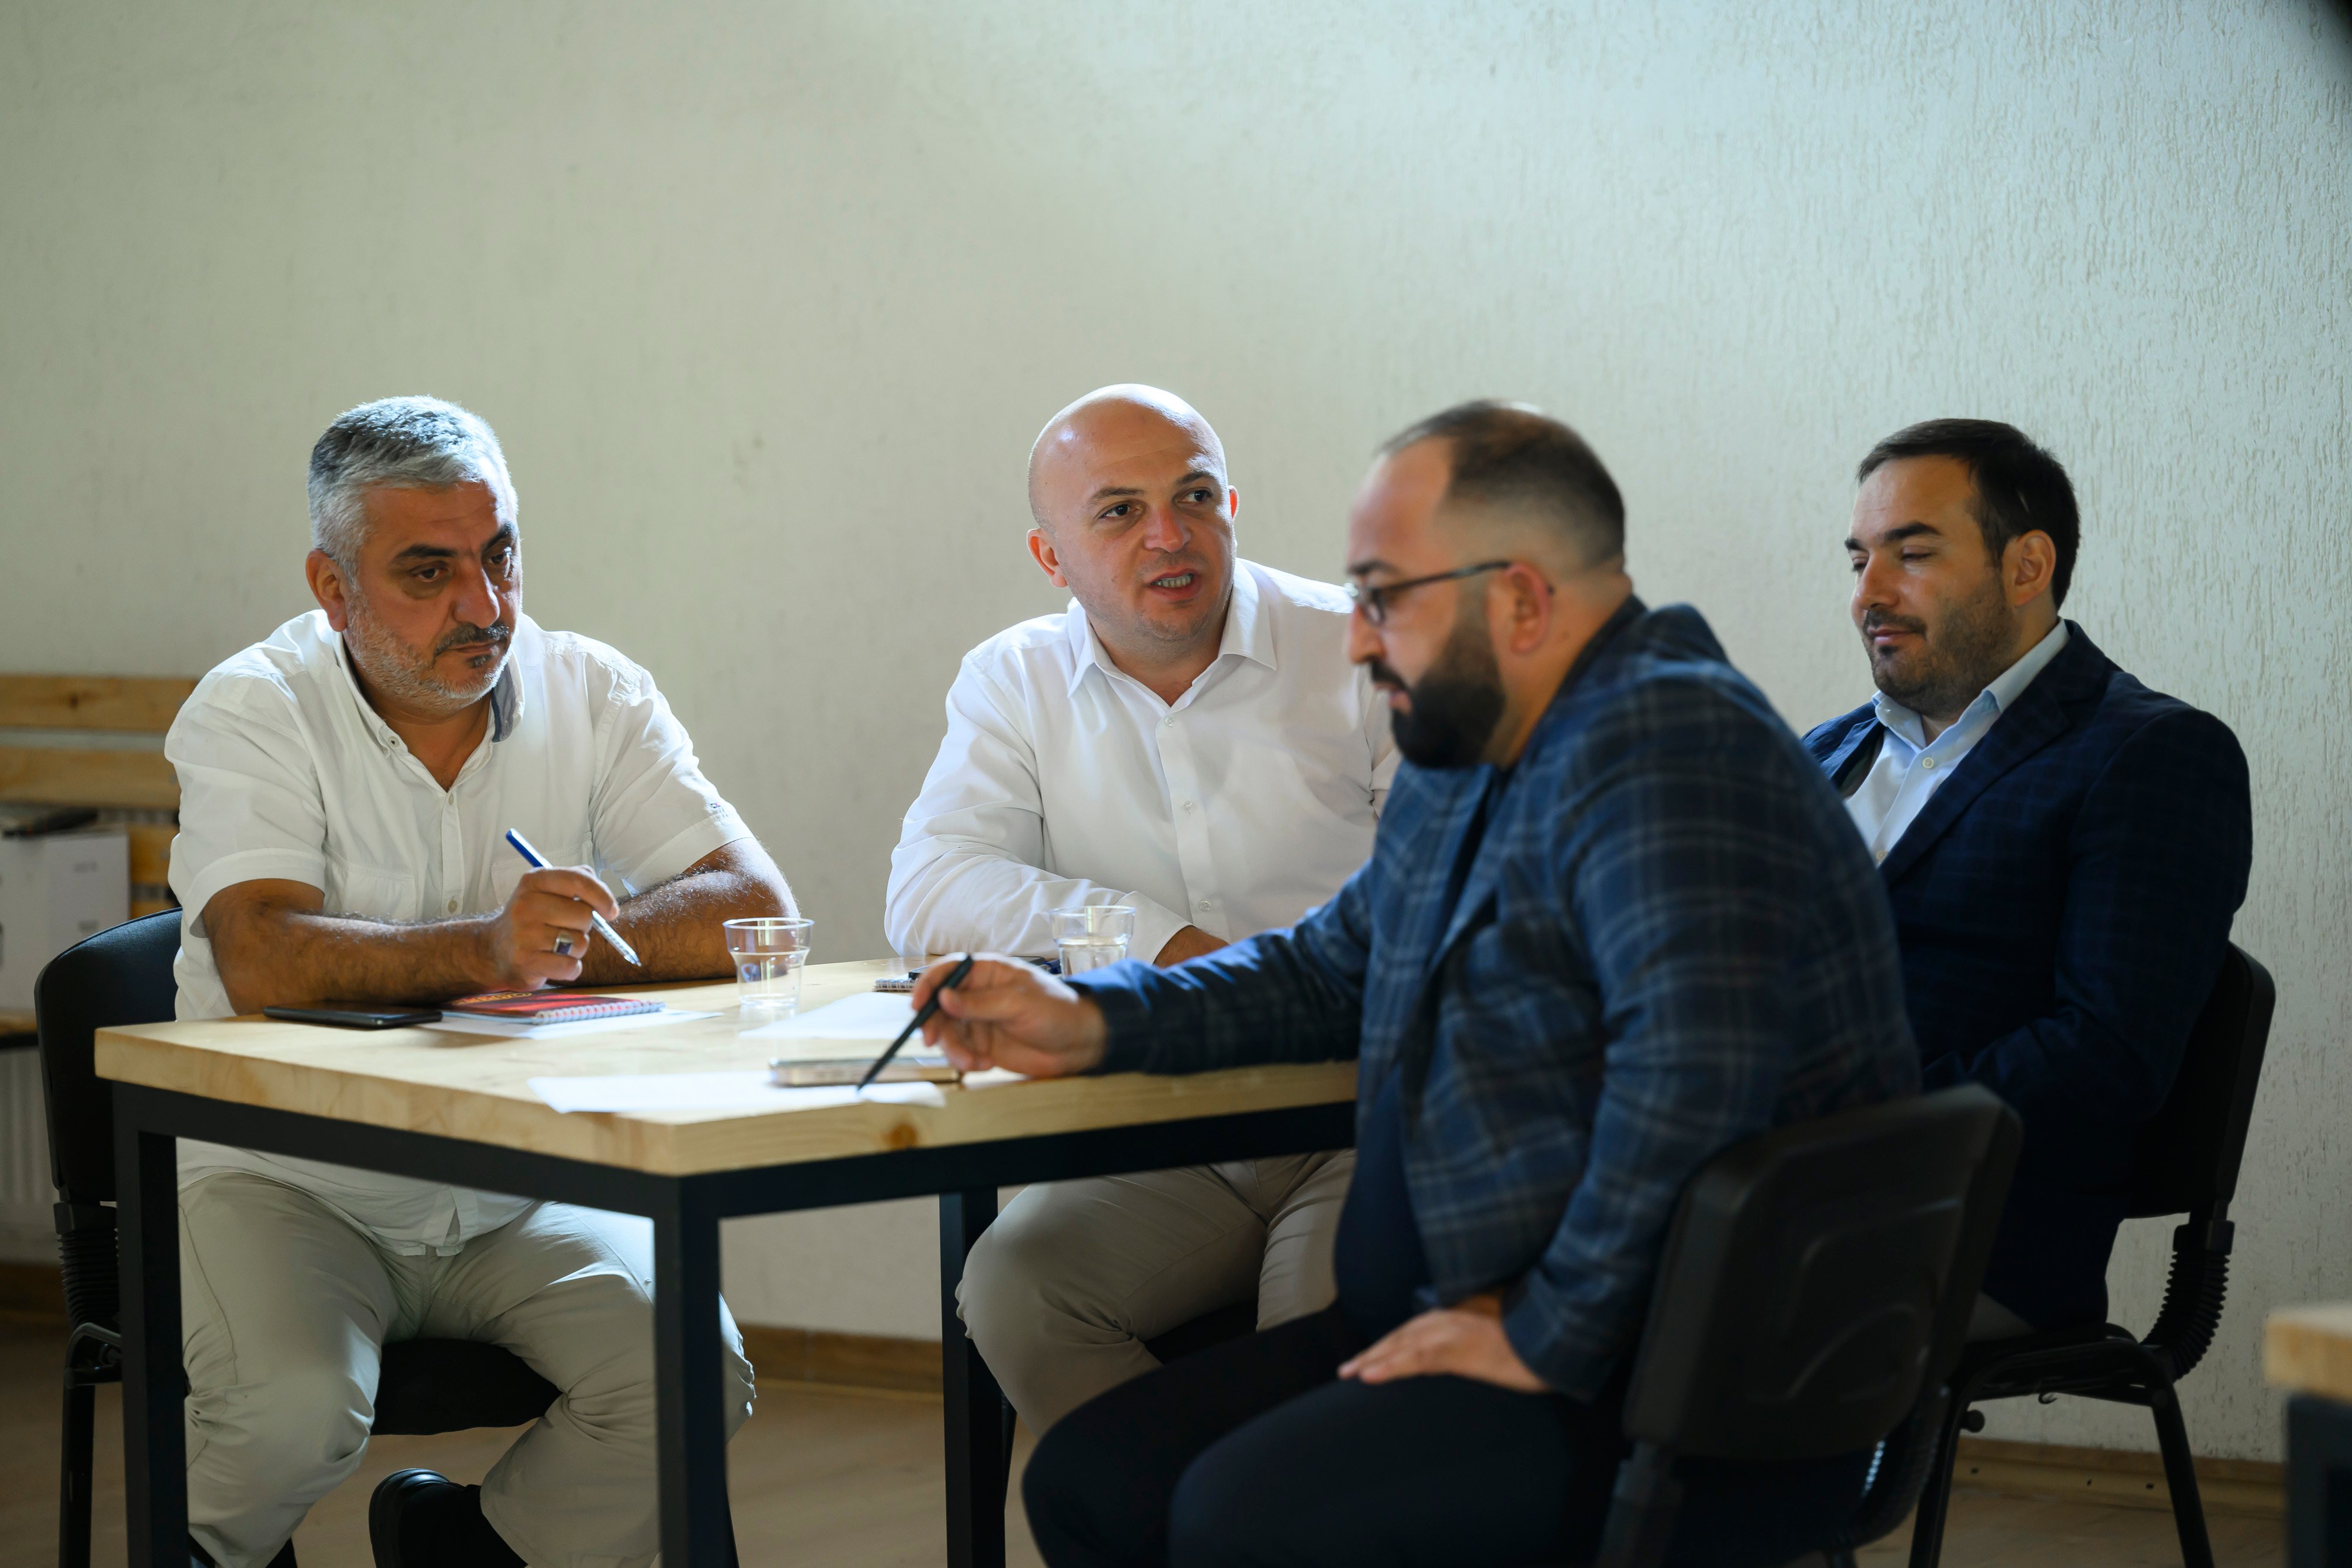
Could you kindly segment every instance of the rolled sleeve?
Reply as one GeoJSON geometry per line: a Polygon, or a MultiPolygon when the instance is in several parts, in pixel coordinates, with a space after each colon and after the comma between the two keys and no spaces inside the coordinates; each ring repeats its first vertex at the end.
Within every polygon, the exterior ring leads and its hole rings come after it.
{"type": "Polygon", "coordinates": [[[639,892],[677,875],[725,844],[753,836],[740,817],[701,772],[690,737],[645,670],[620,661],[603,718],[604,760],[592,805],[592,830],[598,859],[639,892]]]}
{"type": "Polygon", "coordinates": [[[180,782],[180,826],[172,847],[169,879],[175,896],[198,922],[210,901],[226,888],[251,881],[283,880],[325,889],[327,817],[315,763],[291,716],[293,697],[267,681],[249,678],[206,684],[183,707],[166,737],[165,753],[180,782]]]}

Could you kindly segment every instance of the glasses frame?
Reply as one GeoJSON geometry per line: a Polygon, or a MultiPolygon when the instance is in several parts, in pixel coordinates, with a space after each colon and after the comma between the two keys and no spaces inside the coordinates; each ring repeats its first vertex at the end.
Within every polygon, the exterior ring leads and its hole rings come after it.
{"type": "Polygon", "coordinates": [[[1392,598],[1419,587],[1464,579],[1491,571],[1507,570],[1519,563],[1507,559],[1496,559],[1462,567],[1452,570],[1370,587],[1352,581],[1344,585],[1344,591],[1369,624],[1376,628],[1384,625],[1392,598]]]}

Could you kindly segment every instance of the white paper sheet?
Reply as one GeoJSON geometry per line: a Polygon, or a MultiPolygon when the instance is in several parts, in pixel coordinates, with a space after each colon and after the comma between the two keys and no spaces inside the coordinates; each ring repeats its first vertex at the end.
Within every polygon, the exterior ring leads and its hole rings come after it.
{"type": "Polygon", "coordinates": [[[718,1017],[716,1011],[688,1011],[665,1008],[660,1013],[643,1013],[557,1023],[537,1024],[520,1019],[446,1014],[439,1020],[423,1027],[452,1032],[536,1040],[553,1039],[661,1026],[718,1017]]]}
{"type": "Polygon", "coordinates": [[[885,1046],[913,1019],[914,1012],[907,994],[868,991],[856,994],[797,1016],[743,1031],[741,1038],[748,1040],[800,1042],[819,1042],[885,1046]]]}
{"type": "Polygon", "coordinates": [[[852,1086],[781,1088],[772,1084],[766,1070],[598,1076],[551,1076],[530,1078],[528,1087],[558,1112],[648,1112],[734,1110],[779,1112],[828,1108],[859,1102],[943,1107],[946,1103],[938,1084],[925,1082],[878,1083],[861,1093],[852,1086]]]}

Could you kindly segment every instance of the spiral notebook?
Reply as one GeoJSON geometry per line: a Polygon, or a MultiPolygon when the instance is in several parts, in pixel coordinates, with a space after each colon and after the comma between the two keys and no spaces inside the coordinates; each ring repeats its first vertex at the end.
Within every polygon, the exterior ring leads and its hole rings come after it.
{"type": "Polygon", "coordinates": [[[658,1002],[627,998],[562,992],[498,992],[460,998],[444,1005],[442,1019],[426,1027],[454,1032],[540,1039],[658,1026],[715,1017],[715,1012],[675,1010],[658,1002]]]}
{"type": "Polygon", "coordinates": [[[548,991],[502,991],[461,998],[442,1005],[445,1014],[499,1019],[530,1024],[557,1024],[664,1011],[662,1003],[627,998],[548,991]]]}

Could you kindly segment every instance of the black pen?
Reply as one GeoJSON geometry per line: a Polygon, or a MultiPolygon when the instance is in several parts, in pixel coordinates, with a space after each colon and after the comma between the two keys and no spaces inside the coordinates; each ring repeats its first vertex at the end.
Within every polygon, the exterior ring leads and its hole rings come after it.
{"type": "Polygon", "coordinates": [[[941,994],[961,984],[969,975],[975,962],[975,956],[968,954],[945,977],[916,1016],[869,1068],[857,1085],[857,1092],[861,1092],[870,1085],[898,1051],[939,1010],[941,994]]]}

